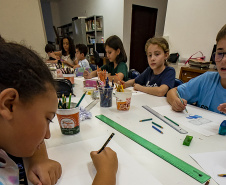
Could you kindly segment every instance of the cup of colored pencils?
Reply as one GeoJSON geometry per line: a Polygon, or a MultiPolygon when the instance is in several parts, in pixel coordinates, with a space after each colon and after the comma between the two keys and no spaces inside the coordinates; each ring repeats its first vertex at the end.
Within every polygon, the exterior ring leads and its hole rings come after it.
{"type": "Polygon", "coordinates": [[[130,109],[131,99],[132,95],[132,91],[127,89],[123,89],[123,86],[121,85],[116,84],[116,93],[115,91],[116,100],[117,110],[124,111],[126,111],[130,109]]]}
{"type": "Polygon", "coordinates": [[[74,69],[68,67],[64,69],[62,68],[61,70],[63,74],[64,79],[66,79],[70,80],[73,85],[74,83],[74,77],[75,77],[74,73],[74,69]]]}
{"type": "Polygon", "coordinates": [[[71,135],[76,134],[80,132],[80,127],[79,122],[80,124],[79,113],[79,108],[77,105],[79,104],[73,103],[71,101],[71,94],[70,94],[67,102],[67,97],[63,95],[61,99],[59,99],[57,112],[56,113],[61,130],[62,134],[69,135],[71,135]]]}
{"type": "Polygon", "coordinates": [[[103,107],[111,107],[112,105],[112,98],[113,86],[112,88],[109,84],[109,81],[107,77],[106,81],[106,85],[104,86],[99,86],[98,90],[99,88],[100,98],[100,106],[103,107]]]}

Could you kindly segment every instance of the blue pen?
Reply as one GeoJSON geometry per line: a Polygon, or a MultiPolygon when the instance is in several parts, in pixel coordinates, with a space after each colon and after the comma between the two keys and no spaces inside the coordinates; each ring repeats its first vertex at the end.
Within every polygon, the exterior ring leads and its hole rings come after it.
{"type": "Polygon", "coordinates": [[[106,80],[106,84],[105,88],[110,88],[109,83],[109,81],[108,76],[106,80]]]}
{"type": "MultiPolygon", "coordinates": [[[[177,94],[179,98],[182,103],[183,105],[184,103],[181,97],[180,96],[178,91],[177,90],[177,94]]],[[[187,108],[186,110],[186,106],[185,108],[185,109],[188,114],[187,108]]]]}
{"type": "Polygon", "coordinates": [[[163,134],[163,132],[154,126],[151,127],[153,128],[159,132],[163,134]]]}

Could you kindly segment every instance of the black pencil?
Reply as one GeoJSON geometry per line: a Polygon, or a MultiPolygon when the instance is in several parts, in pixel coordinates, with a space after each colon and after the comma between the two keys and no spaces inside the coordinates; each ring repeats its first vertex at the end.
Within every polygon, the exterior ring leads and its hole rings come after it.
{"type": "Polygon", "coordinates": [[[113,132],[107,140],[102,147],[98,152],[98,155],[103,149],[104,151],[104,149],[109,142],[115,134],[113,132]]]}

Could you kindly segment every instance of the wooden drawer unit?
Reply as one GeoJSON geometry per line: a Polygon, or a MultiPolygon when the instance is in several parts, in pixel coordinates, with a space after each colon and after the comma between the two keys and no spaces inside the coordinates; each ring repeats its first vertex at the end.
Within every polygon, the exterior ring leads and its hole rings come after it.
{"type": "Polygon", "coordinates": [[[203,69],[192,67],[181,67],[180,72],[179,79],[181,79],[184,83],[189,81],[189,80],[198,76],[208,71],[217,71],[213,69],[203,69]]]}

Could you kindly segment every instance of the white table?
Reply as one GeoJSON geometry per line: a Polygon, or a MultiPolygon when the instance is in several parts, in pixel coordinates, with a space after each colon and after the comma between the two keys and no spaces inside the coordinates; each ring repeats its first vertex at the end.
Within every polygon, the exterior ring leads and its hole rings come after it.
{"type": "MultiPolygon", "coordinates": [[[[114,140],[137,161],[143,166],[164,185],[199,185],[200,183],[152,153],[134,142],[128,138],[96,118],[94,116],[102,114],[137,134],[188,163],[202,171],[204,170],[188,155],[192,153],[196,153],[226,150],[226,137],[218,135],[206,137],[187,128],[183,128],[188,131],[188,135],[192,135],[193,139],[191,144],[189,147],[182,145],[184,139],[186,135],[180,133],[163,123],[164,129],[164,135],[151,128],[151,122],[139,122],[139,120],[152,117],[156,118],[141,106],[144,105],[151,107],[166,105],[168,104],[165,97],[158,97],[146,94],[140,95],[134,95],[132,97],[131,106],[129,111],[118,111],[116,107],[115,98],[113,98],[112,108],[104,108],[100,107],[99,102],[91,111],[93,115],[92,119],[80,122],[80,133],[70,136],[62,135],[60,129],[56,116],[54,119],[50,127],[51,131],[51,138],[46,141],[47,148],[49,148],[93,138],[104,135],[109,135],[113,132],[115,133],[114,140]]],[[[75,93],[77,97],[72,98],[72,102],[78,102],[83,93],[83,78],[75,78],[74,94],[75,93]]],[[[80,105],[84,107],[88,105],[92,101],[91,96],[87,95],[85,97],[80,105]]],[[[216,185],[216,182],[211,179],[210,185],[216,185]]]]}

